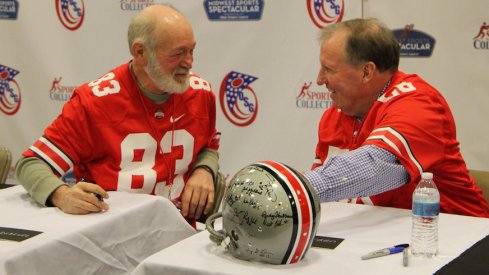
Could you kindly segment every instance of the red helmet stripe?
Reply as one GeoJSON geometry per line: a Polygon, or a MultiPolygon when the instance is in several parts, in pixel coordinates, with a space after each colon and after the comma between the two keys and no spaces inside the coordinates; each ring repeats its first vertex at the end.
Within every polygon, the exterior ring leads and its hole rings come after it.
{"type": "Polygon", "coordinates": [[[295,207],[299,207],[298,216],[299,217],[297,235],[293,250],[286,262],[289,263],[296,263],[301,259],[307,250],[308,242],[312,233],[312,225],[313,221],[312,214],[312,203],[307,191],[301,183],[298,177],[285,166],[279,163],[271,161],[263,161],[262,163],[270,167],[286,177],[285,181],[295,197],[295,201],[299,203],[295,207]]]}

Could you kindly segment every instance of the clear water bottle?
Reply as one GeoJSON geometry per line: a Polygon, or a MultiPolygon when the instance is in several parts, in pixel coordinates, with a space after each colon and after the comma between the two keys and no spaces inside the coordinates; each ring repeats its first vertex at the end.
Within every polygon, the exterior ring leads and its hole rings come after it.
{"type": "Polygon", "coordinates": [[[410,248],[413,255],[416,256],[420,256],[429,258],[433,257],[437,254],[438,246],[438,220],[440,205],[440,197],[439,192],[433,180],[433,174],[428,172],[424,172],[420,181],[413,193],[412,214],[412,221],[411,244],[410,248]]]}

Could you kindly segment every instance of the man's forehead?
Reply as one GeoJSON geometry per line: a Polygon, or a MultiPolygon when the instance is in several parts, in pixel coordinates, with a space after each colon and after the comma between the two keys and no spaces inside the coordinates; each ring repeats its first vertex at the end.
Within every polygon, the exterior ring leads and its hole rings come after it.
{"type": "Polygon", "coordinates": [[[332,37],[322,42],[321,48],[321,55],[329,56],[330,55],[341,55],[344,53],[344,49],[345,41],[343,38],[339,37],[332,37]]]}

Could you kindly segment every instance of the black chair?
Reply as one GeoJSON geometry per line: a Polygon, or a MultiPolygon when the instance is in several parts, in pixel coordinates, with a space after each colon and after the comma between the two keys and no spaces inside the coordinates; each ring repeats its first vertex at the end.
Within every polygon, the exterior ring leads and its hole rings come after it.
{"type": "Polygon", "coordinates": [[[477,170],[473,170],[469,169],[469,173],[474,179],[477,186],[481,189],[482,189],[484,197],[489,204],[489,172],[487,171],[477,170]]]}
{"type": "Polygon", "coordinates": [[[12,156],[10,150],[5,147],[1,146],[0,147],[0,184],[4,184],[6,181],[10,168],[12,160],[12,156]]]}

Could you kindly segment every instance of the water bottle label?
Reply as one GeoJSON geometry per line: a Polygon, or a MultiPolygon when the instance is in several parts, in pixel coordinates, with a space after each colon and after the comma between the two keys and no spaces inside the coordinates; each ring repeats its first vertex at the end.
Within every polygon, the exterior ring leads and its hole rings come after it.
{"type": "Polygon", "coordinates": [[[439,215],[439,210],[440,206],[439,202],[431,203],[417,202],[413,202],[413,207],[412,211],[414,215],[421,216],[430,216],[430,217],[439,215]]]}

